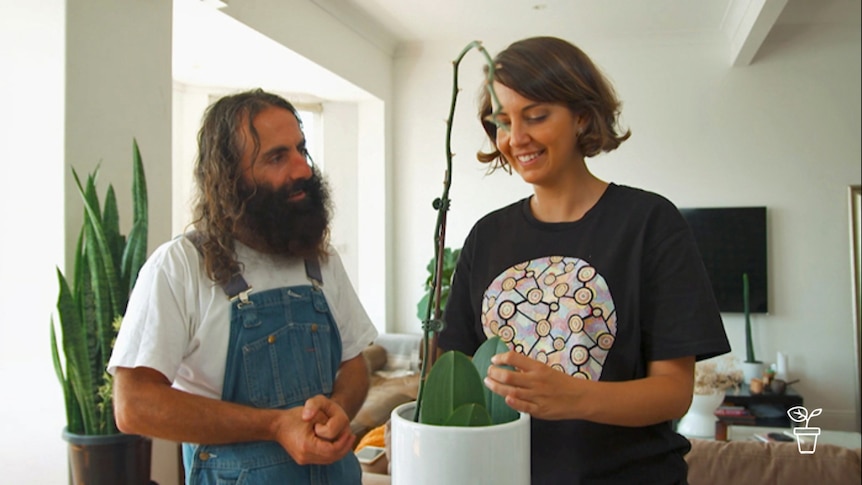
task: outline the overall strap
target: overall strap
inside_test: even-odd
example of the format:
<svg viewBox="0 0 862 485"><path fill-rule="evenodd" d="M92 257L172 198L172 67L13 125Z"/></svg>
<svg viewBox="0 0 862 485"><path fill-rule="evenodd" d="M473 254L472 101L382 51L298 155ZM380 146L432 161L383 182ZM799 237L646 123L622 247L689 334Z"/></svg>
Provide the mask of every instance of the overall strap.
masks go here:
<svg viewBox="0 0 862 485"><path fill-rule="evenodd" d="M225 284L221 286L223 290L231 301L239 298L244 303L248 303L248 295L253 288L246 281L241 273L237 273ZM306 275L316 289L323 286L323 280L319 260L315 257L314 259L304 259ZM198 230L193 230L184 234L195 247L202 256L203 254L202 248L203 242L203 236Z"/></svg>
<svg viewBox="0 0 862 485"><path fill-rule="evenodd" d="M306 274L308 278L312 283L315 288L320 288L323 284L323 280L319 260L316 258L313 259L304 259L305 265Z"/></svg>
<svg viewBox="0 0 862 485"><path fill-rule="evenodd" d="M248 304L248 295L253 289L246 281L240 272L231 276L230 280L225 284L220 286L231 301L238 299L244 304ZM202 256L203 254L202 248L204 237L198 230L193 230L184 234L184 235L195 247Z"/></svg>

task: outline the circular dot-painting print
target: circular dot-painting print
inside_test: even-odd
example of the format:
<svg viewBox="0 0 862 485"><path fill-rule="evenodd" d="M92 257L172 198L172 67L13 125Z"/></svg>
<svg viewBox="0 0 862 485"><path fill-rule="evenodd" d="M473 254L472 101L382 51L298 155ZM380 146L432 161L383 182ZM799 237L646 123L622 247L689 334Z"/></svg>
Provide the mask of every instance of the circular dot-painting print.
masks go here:
<svg viewBox="0 0 862 485"><path fill-rule="evenodd" d="M552 256L518 264L506 270L496 277L485 291L482 308L482 321L495 323L483 325L486 336L498 335L512 348L557 369L577 377L595 380L599 379L607 354L613 345L617 330L613 300L605 280L589 263L580 259Z"/></svg>

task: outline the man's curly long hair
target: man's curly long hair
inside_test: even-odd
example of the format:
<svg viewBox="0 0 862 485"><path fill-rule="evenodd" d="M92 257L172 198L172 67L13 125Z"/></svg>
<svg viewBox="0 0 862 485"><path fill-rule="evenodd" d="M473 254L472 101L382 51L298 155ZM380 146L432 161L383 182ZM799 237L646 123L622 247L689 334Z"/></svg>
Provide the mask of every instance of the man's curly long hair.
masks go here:
<svg viewBox="0 0 862 485"><path fill-rule="evenodd" d="M251 160L256 160L260 147L259 136L252 123L258 113L270 107L278 107L289 111L296 117L301 130L302 124L296 108L282 97L256 89L224 97L207 108L201 129L198 134L198 154L195 171L197 190L192 224L196 231L208 276L214 281L222 285L228 282L232 276L241 272L242 268L236 256L234 239L242 216L245 211L245 201L239 199L239 188L242 181L241 162L244 150L241 134L244 123L253 143Z"/></svg>

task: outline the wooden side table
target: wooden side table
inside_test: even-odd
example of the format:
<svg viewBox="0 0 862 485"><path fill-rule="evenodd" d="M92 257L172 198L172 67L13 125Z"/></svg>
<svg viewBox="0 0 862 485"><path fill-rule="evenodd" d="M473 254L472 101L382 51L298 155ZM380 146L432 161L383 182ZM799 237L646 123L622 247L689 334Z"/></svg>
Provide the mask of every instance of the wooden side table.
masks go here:
<svg viewBox="0 0 862 485"><path fill-rule="evenodd" d="M728 440L727 428L729 425L783 428L790 428L792 423L786 412L791 408L803 405L803 397L791 387L787 387L786 392L779 394L765 391L760 394L751 394L747 384L742 384L738 390L727 390L723 406L740 406L747 409L755 418L738 418L730 416L717 416L716 429L716 440Z"/></svg>

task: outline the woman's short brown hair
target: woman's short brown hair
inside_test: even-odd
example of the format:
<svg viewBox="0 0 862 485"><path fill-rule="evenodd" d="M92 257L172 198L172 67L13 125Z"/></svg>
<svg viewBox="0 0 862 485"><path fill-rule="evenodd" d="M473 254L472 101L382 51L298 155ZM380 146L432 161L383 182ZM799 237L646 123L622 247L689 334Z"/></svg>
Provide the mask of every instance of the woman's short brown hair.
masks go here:
<svg viewBox="0 0 862 485"><path fill-rule="evenodd" d="M530 100L565 105L576 115L584 116L588 122L577 141L579 151L587 158L615 149L630 136L630 129L619 135L620 104L612 86L587 55L571 43L555 37L534 37L515 42L498 54L494 60L495 71L493 80L504 85ZM482 163L491 163L490 171L500 168L510 171L508 164L496 148L496 137L498 126L489 118L492 113L490 93L485 88L480 100L479 119L494 148L490 153L478 152L477 157Z"/></svg>

